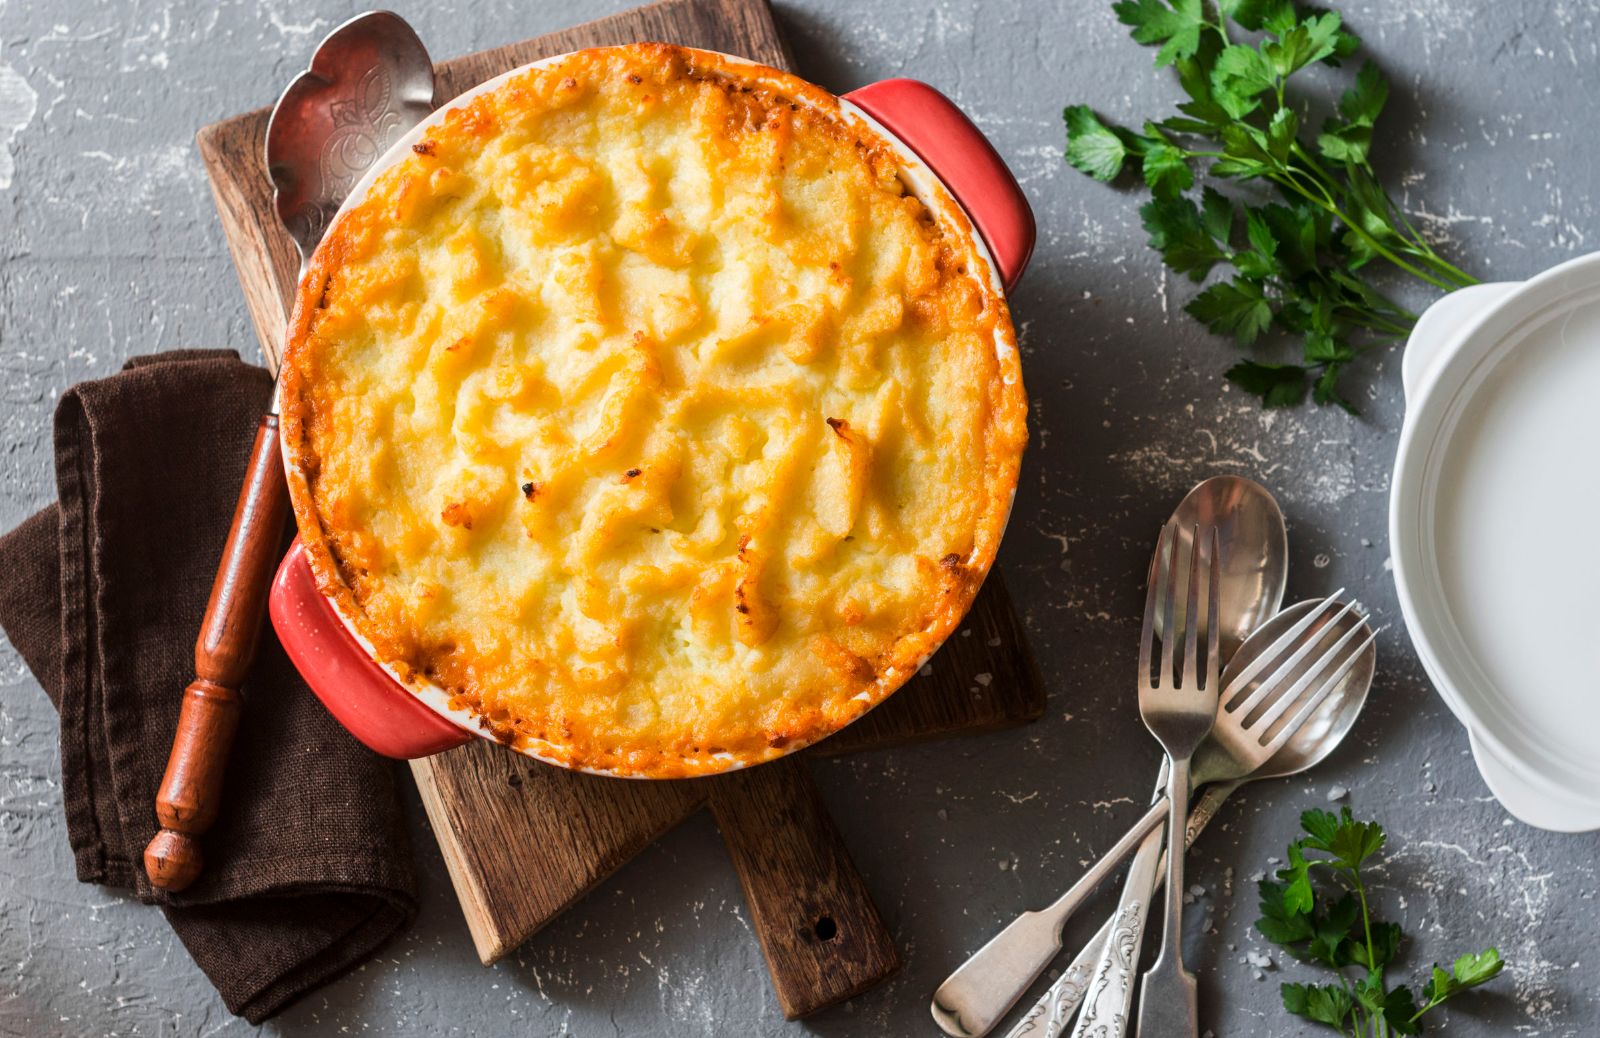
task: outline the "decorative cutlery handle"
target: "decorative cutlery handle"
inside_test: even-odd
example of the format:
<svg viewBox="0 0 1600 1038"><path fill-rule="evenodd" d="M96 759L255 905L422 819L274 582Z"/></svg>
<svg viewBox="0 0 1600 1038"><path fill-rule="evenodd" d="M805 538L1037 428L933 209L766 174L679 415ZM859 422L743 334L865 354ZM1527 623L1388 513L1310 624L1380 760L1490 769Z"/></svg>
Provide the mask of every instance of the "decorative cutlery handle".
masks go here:
<svg viewBox="0 0 1600 1038"><path fill-rule="evenodd" d="M1165 800L1159 801L1057 901L1045 909L1024 913L975 953L944 982L935 993L931 1009L935 1021L945 1033L956 1038L976 1038L992 1029L1059 952L1062 926L1083 901L1138 846L1148 832L1158 827L1166 813Z"/></svg>
<svg viewBox="0 0 1600 1038"><path fill-rule="evenodd" d="M1110 923L1111 931L1102 948L1089 992L1072 1034L1074 1038L1117 1038L1127 1033L1135 978L1151 902L1156 890L1165 836L1159 828L1147 835L1131 865L1119 903ZM1046 1038L1055 1038L1060 1033L1046 1030Z"/></svg>
<svg viewBox="0 0 1600 1038"><path fill-rule="evenodd" d="M196 680L186 688L165 773L155 802L159 830L145 849L143 863L152 886L171 891L182 891L197 879L204 863L199 840L219 815L223 782L242 705L239 689L253 662L289 504L280 456L277 416L268 414L261 421L195 648Z"/></svg>
<svg viewBox="0 0 1600 1038"><path fill-rule="evenodd" d="M1108 920L1098 933L1092 938L1068 968L1008 1034L1005 1038L1055 1038L1064 1033L1079 1005L1087 993L1095 965L1112 929L1112 922Z"/></svg>
<svg viewBox="0 0 1600 1038"><path fill-rule="evenodd" d="M1055 980L1025 1017L1007 1034L1006 1038L1058 1038L1089 991L1089 983L1113 930L1115 920L1108 920L1080 951L1066 970ZM1223 803L1243 783L1235 781L1207 786L1192 807L1186 829L1186 844L1190 845L1213 819ZM1151 806L1150 813L1165 814L1166 804L1164 797ZM1162 864L1156 866L1156 890L1162 882Z"/></svg>

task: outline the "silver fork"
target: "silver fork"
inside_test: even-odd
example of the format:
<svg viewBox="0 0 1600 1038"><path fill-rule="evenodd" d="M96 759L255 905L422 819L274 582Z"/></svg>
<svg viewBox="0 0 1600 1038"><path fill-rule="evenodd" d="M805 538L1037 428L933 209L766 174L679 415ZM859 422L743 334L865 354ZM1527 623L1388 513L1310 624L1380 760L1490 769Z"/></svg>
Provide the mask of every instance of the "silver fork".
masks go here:
<svg viewBox="0 0 1600 1038"><path fill-rule="evenodd" d="M1143 1038L1173 1038L1198 1035L1197 980L1182 965L1181 924L1185 835L1190 797L1190 758L1215 724L1221 690L1218 612L1220 568L1218 535L1215 527L1197 527L1190 545L1184 613L1176 616L1178 580L1169 579L1164 590L1158 586L1161 554L1168 553L1167 572L1175 577L1179 571L1177 526L1168 522L1151 568L1139 659L1139 703L1142 720L1167 754L1168 819L1166 845L1180 850L1167 855L1165 921L1162 947L1156 962L1143 978L1138 1034ZM1183 631L1182 671L1174 673L1175 636L1162 640L1159 672L1152 673L1157 609L1163 612L1165 632ZM1202 631L1206 644L1203 672L1198 649Z"/></svg>

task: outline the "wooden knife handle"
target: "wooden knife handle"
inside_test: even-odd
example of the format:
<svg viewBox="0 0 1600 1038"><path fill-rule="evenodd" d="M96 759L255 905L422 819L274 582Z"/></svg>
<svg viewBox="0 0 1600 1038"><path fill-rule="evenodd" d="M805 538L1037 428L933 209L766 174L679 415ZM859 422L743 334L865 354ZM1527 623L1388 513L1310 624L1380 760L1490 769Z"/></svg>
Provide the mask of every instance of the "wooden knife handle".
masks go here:
<svg viewBox="0 0 1600 1038"><path fill-rule="evenodd" d="M788 1020L802 1017L852 997L885 980L900 968L899 952L821 799L803 758L791 757L706 780L717 784L708 800L745 892L748 907L783 1012Z"/></svg>
<svg viewBox="0 0 1600 1038"><path fill-rule="evenodd" d="M289 505L279 449L278 417L268 414L259 425L238 502L195 647L196 679L185 690L173 745L156 801L156 812L161 828L145 849L144 865L151 883L157 888L181 892L199 876L203 861L199 838L216 820L230 750L242 706L239 690L254 658Z"/></svg>

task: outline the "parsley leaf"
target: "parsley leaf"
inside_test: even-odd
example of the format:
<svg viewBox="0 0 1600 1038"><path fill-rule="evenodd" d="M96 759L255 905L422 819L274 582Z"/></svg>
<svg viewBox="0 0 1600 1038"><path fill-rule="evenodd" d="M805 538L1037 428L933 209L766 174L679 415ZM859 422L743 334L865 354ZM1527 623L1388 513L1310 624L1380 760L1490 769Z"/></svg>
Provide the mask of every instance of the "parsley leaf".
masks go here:
<svg viewBox="0 0 1600 1038"><path fill-rule="evenodd" d="M1384 108L1388 97L1388 84L1375 64L1369 61L1364 64L1358 73L1354 87L1343 93L1338 105L1338 112L1344 119L1353 124L1372 126Z"/></svg>
<svg viewBox="0 0 1600 1038"><path fill-rule="evenodd" d="M1109 181L1119 173L1128 155L1128 150L1122 139L1102 122L1087 105L1067 106L1063 114L1068 129L1067 160L1072 166L1098 180Z"/></svg>
<svg viewBox="0 0 1600 1038"><path fill-rule="evenodd" d="M1272 65L1259 49L1246 45L1230 45L1223 50L1216 60L1212 73L1212 93L1218 104L1236 121L1256 110L1262 102L1260 95L1275 88L1276 79Z"/></svg>
<svg viewBox="0 0 1600 1038"><path fill-rule="evenodd" d="M1307 370L1302 366L1266 364L1252 361L1241 361L1228 369L1224 376L1245 391L1259 396L1264 406L1269 408L1294 406L1302 402L1306 395Z"/></svg>
<svg viewBox="0 0 1600 1038"><path fill-rule="evenodd" d="M1336 162L1364 166L1368 165L1374 125L1387 100L1388 85L1375 65L1369 62L1360 69L1354 88L1344 92L1338 105L1339 117L1328 119L1317 139L1318 150L1326 157Z"/></svg>
<svg viewBox="0 0 1600 1038"><path fill-rule="evenodd" d="M1260 31L1269 19L1281 16L1285 9L1293 16L1292 7L1287 0L1221 0L1220 6L1223 13L1248 31Z"/></svg>
<svg viewBox="0 0 1600 1038"><path fill-rule="evenodd" d="M1308 65L1334 55L1337 35L1342 23L1338 13L1329 12L1306 19L1280 33L1278 39L1268 41L1262 45L1261 54L1277 77L1285 78Z"/></svg>
<svg viewBox="0 0 1600 1038"><path fill-rule="evenodd" d="M1218 242L1226 245L1231 236L1234 219L1234 208L1232 202L1214 188L1206 187L1202 193L1201 214L1201 222L1204 229Z"/></svg>
<svg viewBox="0 0 1600 1038"><path fill-rule="evenodd" d="M1270 326L1274 312L1259 283L1240 278L1230 282L1219 282L1209 287L1184 306L1187 313L1204 323L1214 333L1231 335L1242 345L1250 345Z"/></svg>
<svg viewBox="0 0 1600 1038"><path fill-rule="evenodd" d="M1313 935L1310 919L1303 911L1289 906L1286 899L1288 885L1263 879L1258 885L1261 917L1255 922L1257 930L1274 943L1287 947L1309 940Z"/></svg>
<svg viewBox="0 0 1600 1038"><path fill-rule="evenodd" d="M1183 150L1158 139L1147 148L1143 156L1142 170L1145 181L1157 198L1176 197L1193 186L1194 180L1193 173L1187 162L1187 155Z"/></svg>
<svg viewBox="0 0 1600 1038"><path fill-rule="evenodd" d="M1490 948L1482 952L1467 954L1457 959L1448 972L1435 965L1432 972L1432 978L1424 987L1422 995L1428 1008L1473 987L1478 986L1491 980L1503 970L1505 965L1496 948Z"/></svg>
<svg viewBox="0 0 1600 1038"><path fill-rule="evenodd" d="M1214 136L1233 117L1216 98L1211 84L1211 71L1218 47L1208 36L1195 56L1177 61L1176 65L1180 86L1191 100L1177 106L1189 119L1170 118L1163 125L1174 131Z"/></svg>
<svg viewBox="0 0 1600 1038"><path fill-rule="evenodd" d="M1216 264L1228 258L1217 241L1207 230L1193 201L1186 197L1173 198L1158 198L1146 204L1140 211L1144 227L1148 233L1150 246L1161 253L1164 261L1169 268L1196 281L1202 280Z"/></svg>
<svg viewBox="0 0 1600 1038"><path fill-rule="evenodd" d="M1305 985L1286 983L1280 989L1284 1006L1292 1014L1344 1031L1353 1010L1353 1002L1349 993L1342 989L1330 986Z"/></svg>
<svg viewBox="0 0 1600 1038"><path fill-rule="evenodd" d="M1373 970L1380 971L1395 959L1403 935L1399 924L1381 922L1372 922L1373 943L1370 962L1366 943L1356 943L1351 952L1354 964Z"/></svg>
<svg viewBox="0 0 1600 1038"><path fill-rule="evenodd" d="M1358 822L1354 820L1350 808L1344 807L1339 817L1319 809L1313 809L1304 813L1301 818L1302 826L1311 836L1300 843L1305 847L1324 851L1333 855L1335 864L1343 869L1357 869L1384 845L1386 837L1381 827L1375 822Z"/></svg>
<svg viewBox="0 0 1600 1038"><path fill-rule="evenodd" d="M1246 232L1250 248L1236 253L1233 258L1234 265L1244 277L1257 280L1264 280L1280 273L1282 269L1277 258L1278 244L1259 209L1251 209L1246 212Z"/></svg>
<svg viewBox="0 0 1600 1038"><path fill-rule="evenodd" d="M1192 57L1198 49L1202 30L1207 26L1202 0L1125 0L1112 6L1120 21L1133 28L1132 37L1141 44L1161 44L1155 62L1157 68L1171 64L1178 59Z"/></svg>
<svg viewBox="0 0 1600 1038"><path fill-rule="evenodd" d="M1421 1026L1416 1020L1418 1012L1413 996L1408 987L1403 985L1388 992L1385 997L1380 1011L1387 1026L1392 1033L1402 1035L1416 1035L1421 1033Z"/></svg>

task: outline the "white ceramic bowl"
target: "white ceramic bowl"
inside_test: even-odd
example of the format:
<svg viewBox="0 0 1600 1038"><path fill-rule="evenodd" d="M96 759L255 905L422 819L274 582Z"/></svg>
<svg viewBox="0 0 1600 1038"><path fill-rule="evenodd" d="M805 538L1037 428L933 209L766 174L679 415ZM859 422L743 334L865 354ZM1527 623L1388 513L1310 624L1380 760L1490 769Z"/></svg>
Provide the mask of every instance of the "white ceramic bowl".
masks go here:
<svg viewBox="0 0 1600 1038"><path fill-rule="evenodd" d="M1535 826L1560 832L1600 829L1600 613L1593 604L1600 589L1600 468L1593 454L1600 431L1600 253L1564 263L1526 282L1479 285L1446 296L1421 315L1402 361L1407 408L1391 489L1390 535L1395 579L1407 628L1429 678L1468 732L1474 758L1490 790L1513 815Z"/></svg>

